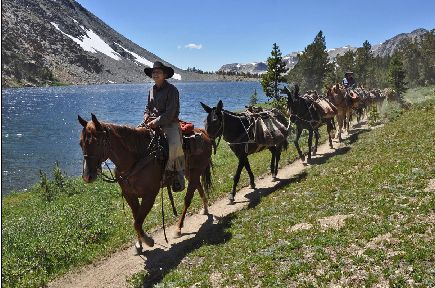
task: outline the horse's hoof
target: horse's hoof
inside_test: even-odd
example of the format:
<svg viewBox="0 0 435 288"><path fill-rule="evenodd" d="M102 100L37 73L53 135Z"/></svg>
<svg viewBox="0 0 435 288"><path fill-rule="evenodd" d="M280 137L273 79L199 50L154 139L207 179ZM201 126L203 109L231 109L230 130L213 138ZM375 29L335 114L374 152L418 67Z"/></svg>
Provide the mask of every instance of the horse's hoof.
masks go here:
<svg viewBox="0 0 435 288"><path fill-rule="evenodd" d="M143 242L148 246L151 247L155 246L154 245L154 240L150 237L146 235L145 235L141 237Z"/></svg>
<svg viewBox="0 0 435 288"><path fill-rule="evenodd" d="M136 242L135 245L136 256L137 255L138 255L142 253L142 244L140 242Z"/></svg>
<svg viewBox="0 0 435 288"><path fill-rule="evenodd" d="M235 201L233 196L231 194L228 198L228 204L230 205L234 205L234 203Z"/></svg>
<svg viewBox="0 0 435 288"><path fill-rule="evenodd" d="M255 183L251 183L250 186L251 189L256 189L256 187Z"/></svg>
<svg viewBox="0 0 435 288"><path fill-rule="evenodd" d="M181 229L178 229L175 233L174 238L180 238L182 236Z"/></svg>
<svg viewBox="0 0 435 288"><path fill-rule="evenodd" d="M208 215L209 214L208 209L209 208L203 208L202 210L201 208L200 214L203 215Z"/></svg>

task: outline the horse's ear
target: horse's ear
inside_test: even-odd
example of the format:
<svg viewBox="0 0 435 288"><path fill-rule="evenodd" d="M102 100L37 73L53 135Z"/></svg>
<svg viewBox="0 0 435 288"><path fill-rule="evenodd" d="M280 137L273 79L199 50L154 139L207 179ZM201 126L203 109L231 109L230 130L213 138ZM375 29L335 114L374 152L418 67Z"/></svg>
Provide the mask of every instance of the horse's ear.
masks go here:
<svg viewBox="0 0 435 288"><path fill-rule="evenodd" d="M288 86L285 86L281 91L286 94L289 95L290 92L291 94L290 88L289 90Z"/></svg>
<svg viewBox="0 0 435 288"><path fill-rule="evenodd" d="M103 128L101 124L98 120L96 116L92 113L91 114L92 118L91 116L93 123L94 123L97 130L103 130Z"/></svg>
<svg viewBox="0 0 435 288"><path fill-rule="evenodd" d="M205 111L205 112L210 113L212 109L213 108L211 108L205 104L201 102L200 103L201 105Z"/></svg>
<svg viewBox="0 0 435 288"><path fill-rule="evenodd" d="M223 104L222 100L219 100L218 104L217 105L217 111L221 112L219 111L221 111L223 107Z"/></svg>
<svg viewBox="0 0 435 288"><path fill-rule="evenodd" d="M340 86L338 82L335 87L336 90L339 90Z"/></svg>
<svg viewBox="0 0 435 288"><path fill-rule="evenodd" d="M84 127L88 126L87 125L87 121L83 119L79 114L78 116L78 120L80 124Z"/></svg>

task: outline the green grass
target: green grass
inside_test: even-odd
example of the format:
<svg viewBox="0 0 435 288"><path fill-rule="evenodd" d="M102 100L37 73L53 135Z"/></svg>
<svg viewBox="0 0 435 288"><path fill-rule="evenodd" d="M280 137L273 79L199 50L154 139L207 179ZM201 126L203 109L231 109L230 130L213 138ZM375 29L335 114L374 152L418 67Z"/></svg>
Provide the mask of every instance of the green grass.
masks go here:
<svg viewBox="0 0 435 288"><path fill-rule="evenodd" d="M433 147L435 110L432 102L418 105L382 127L367 133L362 133L346 154L337 155L321 165L312 167L306 178L283 188L263 198L254 209L246 209L222 219L217 223L213 239L205 239L173 269L163 273L163 278L155 287L321 287L335 285L360 287L381 284L396 287L410 286L431 287L435 286L435 237L435 193L427 189L430 180L435 178L435 151ZM340 214L348 216L341 228L322 228L319 219ZM153 275L134 275L131 286L153 283ZM290 231L291 226L299 223L309 223L314 226L308 230Z"/></svg>
<svg viewBox="0 0 435 288"><path fill-rule="evenodd" d="M405 100L409 101L409 102L414 104L416 103L420 103L431 99L435 99L435 85L429 85L431 86L413 88L409 89L405 92L403 96Z"/></svg>
<svg viewBox="0 0 435 288"><path fill-rule="evenodd" d="M39 287L72 268L92 262L130 244L134 236L130 209L121 198L118 185L105 183L101 181L86 186L80 178L66 178L62 188L52 180L48 181L49 194L37 184L24 193L14 193L2 198L2 287ZM240 257L236 267L229 266L232 258L224 253L215 257L216 263L208 261L210 267L232 267L227 270L241 269L244 278L249 274L252 257L259 276L265 274L268 270L273 271L275 266L274 257L281 260L281 250L296 258L302 255L300 249L309 249L304 246L313 247L314 258L326 262L331 258L329 250L324 247L328 243L335 243L340 237L334 233L326 233L329 237L317 237L306 242L312 231L298 233L280 243L277 237L290 224L314 221L318 215L306 212L311 209L313 213L318 210L330 215L348 210L346 204L354 205L348 195L354 195L357 203L367 201L356 186L341 187L334 181L340 181L327 178L323 190L310 189L300 195L301 183L286 188L280 193L274 193L263 200L256 209L223 219L219 225L232 236L230 242L236 241L248 246L239 248L242 254L248 251L258 251L247 258ZM214 190L210 197L210 203L225 196L232 188L232 178L237 166L236 158L222 140L217 155L213 155L214 169L213 177ZM284 271L270 277L265 276L263 285L288 282L284 280L309 271L313 264L302 260L291 262L286 255L283 259ZM405 155L415 152L425 155L418 145L408 141L397 145L395 138L379 135L371 140L374 147L380 144L395 146L408 145ZM271 153L264 151L249 157L255 176L267 172ZM156 201L155 206L145 221L143 228L147 231L161 226L160 202ZM338 161L348 155L341 155L310 171L310 177L323 180L329 169L337 169L329 162ZM408 256L414 263L415 279L424 279L428 278L427 260L418 261ZM385 189L391 193L398 193L408 183L409 174L399 173L394 177L406 184L388 183ZM210 257L207 249L212 251L226 244L209 243L193 253L196 260ZM291 162L298 156L291 142L289 148L282 156L281 166ZM376 226L361 235L366 240L390 227L385 224ZM417 253L415 257L425 257L434 249L430 248L415 250L413 245L407 245L403 250ZM166 276L163 283L191 283L193 278L179 281L174 270ZM412 175L418 179L427 177L427 167L415 166ZM428 224L422 223L405 228L408 233L427 231ZM385 163L381 162L372 169L375 182L380 180ZM182 209L184 193L174 193L178 212ZM170 208L165 196L166 222L173 223L178 219L169 214ZM201 207L200 197L195 196L190 211L195 214ZM332 279L341 276L340 263L332 263L337 269L327 275ZM427 121L410 127L415 131L427 131ZM244 170L238 188L248 185L248 177ZM330 197L326 202L312 200L324 193ZM386 194L378 200L381 207L391 199ZM358 169L353 167L354 171L343 173L346 177L356 177ZM377 273L372 272L366 283L376 282ZM433 108L424 107L416 111L433 114ZM286 221L272 223L276 219L281 219L280 213L284 213ZM300 144L306 151L306 138L302 138ZM257 233L266 233L266 239L258 239ZM395 270L385 268L388 275L395 275ZM358 223L348 227L364 227L365 223ZM366 147L365 156L372 151L373 147ZM146 279L145 275L137 275L134 279ZM364 254L355 261L366 261ZM342 201L343 206L336 206L334 201ZM420 199L420 192L415 192L413 197ZM322 141L325 141L325 132L321 131ZM288 195L283 200L276 197L281 195ZM423 245L426 240L415 238ZM237 231L238 227L252 231ZM395 133L402 137L401 129ZM356 219L352 218L346 223L352 223ZM266 266L255 263L264 261ZM372 221L377 221L378 217L371 217ZM266 204L276 199L277 203ZM241 280L233 285L241 285ZM184 269L181 264L177 269ZM270 243L274 238L277 242ZM268 204L273 208L268 210ZM397 121L402 121L400 116Z"/></svg>
<svg viewBox="0 0 435 288"><path fill-rule="evenodd" d="M130 209L120 196L120 187L116 184L110 184L100 181L87 185L79 178L65 178L55 166L53 180L42 181L47 177L43 172L41 179L42 184L36 184L24 193L13 193L2 198L2 287L39 287L72 268L92 262L130 244L135 237ZM235 171L237 166L237 159L222 139L217 153L213 158L214 169L213 174L214 191L209 198L211 203L226 196L231 190ZM250 156L251 167L256 176L263 174L269 170L270 153L268 150ZM156 201L154 208L145 220L144 226L145 232L162 225L160 201ZM288 150L283 153L280 164L285 165L294 160L297 154L291 142ZM165 192L166 223L173 223L179 219L170 214L171 209ZM188 212L195 213L203 206L197 193ZM182 211L184 193L174 193L177 210ZM247 173L243 171L238 188L249 184ZM302 138L300 141L302 149L306 150L306 138ZM325 131L321 140L325 140Z"/></svg>

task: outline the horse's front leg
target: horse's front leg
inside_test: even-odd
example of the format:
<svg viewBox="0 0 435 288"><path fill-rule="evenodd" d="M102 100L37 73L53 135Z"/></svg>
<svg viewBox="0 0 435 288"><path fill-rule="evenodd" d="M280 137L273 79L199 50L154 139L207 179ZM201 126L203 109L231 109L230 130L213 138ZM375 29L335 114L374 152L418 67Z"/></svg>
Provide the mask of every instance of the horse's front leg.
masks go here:
<svg viewBox="0 0 435 288"><path fill-rule="evenodd" d="M147 246L152 247L154 246L154 240L149 236L145 233L142 227L144 221L146 217L149 213L154 204L157 195L159 191L158 187L155 192L147 194L145 197L143 197L140 205L138 215L136 220L135 221L135 228L139 235L139 237L140 241L146 244Z"/></svg>
<svg viewBox="0 0 435 288"><path fill-rule="evenodd" d="M203 202L203 208L200 213L203 215L207 215L209 214L208 207L208 200L204 190L201 184L200 183L197 187L198 191Z"/></svg>
<svg viewBox="0 0 435 288"><path fill-rule="evenodd" d="M334 136L335 125L334 122L334 118L332 118L327 121L327 129L329 144L330 148L333 149L333 146L332 139Z"/></svg>
<svg viewBox="0 0 435 288"><path fill-rule="evenodd" d="M349 113L348 122L348 127L347 125L348 131L347 130L348 134L351 128L351 124L353 120L354 115L353 114L353 109L350 109Z"/></svg>
<svg viewBox="0 0 435 288"><path fill-rule="evenodd" d="M138 253L142 252L142 246L141 233L142 227L138 225L138 221L139 207L140 207L139 203L139 199L135 196L130 195L127 191L123 189L123 195L127 203L130 207L132 212L133 220L134 220L133 225L136 232L138 241L136 242L135 246Z"/></svg>
<svg viewBox="0 0 435 288"><path fill-rule="evenodd" d="M188 209L191 204L193 198L194 192L199 185L200 187L200 174L195 171L191 171L191 173L189 173L189 178L188 185L185 197L184 198L184 206L182 214L179 220L177 229L176 234L177 237L181 237L181 228L183 227L186 214Z"/></svg>
<svg viewBox="0 0 435 288"><path fill-rule="evenodd" d="M280 159L281 151L279 147L277 147L275 156L275 160L274 175L273 180L277 180L277 176L279 163Z"/></svg>
<svg viewBox="0 0 435 288"><path fill-rule="evenodd" d="M337 135L339 142L342 142L343 140L341 136L342 130L343 128L345 115L341 114L338 114L340 115L337 115L338 129L338 135Z"/></svg>
<svg viewBox="0 0 435 288"><path fill-rule="evenodd" d="M234 176L234 179L232 191L228 196L229 204L232 205L234 204L235 195L236 191L237 185L240 179L240 175L243 168L245 164L245 160L247 156L241 156L240 158L239 156L239 161L238 166L236 172Z"/></svg>
<svg viewBox="0 0 435 288"><path fill-rule="evenodd" d="M250 186L253 190L254 189L256 188L254 175L252 171L250 165L249 160L246 156L246 159L244 163L244 166L249 176L250 182Z"/></svg>
<svg viewBox="0 0 435 288"><path fill-rule="evenodd" d="M275 146L271 147L270 146L269 150L271 153L270 171L273 179L277 178L276 177L275 165L276 159L277 150Z"/></svg>
<svg viewBox="0 0 435 288"><path fill-rule="evenodd" d="M319 133L318 129L315 129L314 132L315 139L315 143L312 150L312 155L316 155L317 151L318 141L319 137Z"/></svg>
<svg viewBox="0 0 435 288"><path fill-rule="evenodd" d="M307 157L308 155L307 163L309 163L311 159L311 152L312 146L313 130L311 129L309 129L308 142L308 153Z"/></svg>
<svg viewBox="0 0 435 288"><path fill-rule="evenodd" d="M302 161L305 161L305 157L302 152L299 146L298 142L302 132L302 128L301 128L297 126L296 129L296 133L294 141L294 144L300 157Z"/></svg>

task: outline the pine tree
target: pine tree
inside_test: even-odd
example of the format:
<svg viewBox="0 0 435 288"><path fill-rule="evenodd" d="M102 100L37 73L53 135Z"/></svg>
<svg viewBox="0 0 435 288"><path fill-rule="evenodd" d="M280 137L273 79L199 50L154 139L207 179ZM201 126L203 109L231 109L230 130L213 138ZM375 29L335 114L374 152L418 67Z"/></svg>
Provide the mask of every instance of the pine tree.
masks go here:
<svg viewBox="0 0 435 288"><path fill-rule="evenodd" d="M256 105L258 101L258 94L256 90L257 89L254 89L254 93L251 95L249 105L252 106Z"/></svg>
<svg viewBox="0 0 435 288"><path fill-rule="evenodd" d="M369 77L371 73L372 69L373 61L373 55L371 51L371 45L367 40L363 43L363 47L357 48L356 52L355 61L355 71L357 83L360 84L366 85L369 81Z"/></svg>
<svg viewBox="0 0 435 288"><path fill-rule="evenodd" d="M333 70L332 63L329 63L328 54L326 50L326 45L325 38L321 30L316 36L313 42L307 46L301 54L298 54L298 62L290 75L290 81L299 82L304 89L309 90L313 89L320 90L323 85L324 79L329 72Z"/></svg>
<svg viewBox="0 0 435 288"><path fill-rule="evenodd" d="M435 52L435 29L431 30L424 35L422 40L420 44L421 56L420 79L420 83L425 84L431 84L435 83L435 56L434 58Z"/></svg>
<svg viewBox="0 0 435 288"><path fill-rule="evenodd" d="M407 90L406 85L405 79L406 75L404 68L404 66L399 53L395 53L392 57L389 66L388 74L389 78L389 82L392 86L393 88L399 95Z"/></svg>
<svg viewBox="0 0 435 288"><path fill-rule="evenodd" d="M351 50L347 50L343 55L338 55L336 58L336 73L337 77L336 82L341 83L342 80L346 71L352 71L354 70L355 62L355 52ZM330 83L325 83L328 84Z"/></svg>
<svg viewBox="0 0 435 288"><path fill-rule="evenodd" d="M285 63L282 59L282 55L278 46L275 42L272 49L271 56L267 60L267 64L268 68L266 73L261 76L261 84L266 95L267 96L272 99L277 100L281 99L280 92L280 84L287 82L284 75L288 70Z"/></svg>

